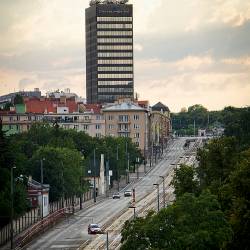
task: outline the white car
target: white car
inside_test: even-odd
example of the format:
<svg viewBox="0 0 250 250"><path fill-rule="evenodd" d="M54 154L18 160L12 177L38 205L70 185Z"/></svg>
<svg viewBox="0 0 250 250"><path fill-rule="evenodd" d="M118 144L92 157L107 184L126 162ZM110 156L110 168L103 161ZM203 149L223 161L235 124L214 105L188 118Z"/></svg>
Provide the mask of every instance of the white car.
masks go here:
<svg viewBox="0 0 250 250"><path fill-rule="evenodd" d="M89 224L88 227L88 234L101 234L102 232L102 231L99 225L97 224Z"/></svg>
<svg viewBox="0 0 250 250"><path fill-rule="evenodd" d="M128 197L132 196L132 191L130 190L126 190L124 193L124 197Z"/></svg>

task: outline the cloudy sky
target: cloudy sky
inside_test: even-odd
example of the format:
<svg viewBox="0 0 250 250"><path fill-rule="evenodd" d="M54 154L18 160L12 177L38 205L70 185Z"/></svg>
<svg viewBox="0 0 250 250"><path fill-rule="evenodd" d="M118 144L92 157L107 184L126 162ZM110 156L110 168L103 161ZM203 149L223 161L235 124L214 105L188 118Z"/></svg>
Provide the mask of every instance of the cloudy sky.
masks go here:
<svg viewBox="0 0 250 250"><path fill-rule="evenodd" d="M139 93L140 99L148 99L152 105L159 101L169 106L172 111L178 111L183 107L187 107L194 104L202 104L211 110L217 110L229 105L240 107L250 105L250 0L129 0L134 6L135 91ZM19 90L31 90L37 86L45 93L52 90L69 88L79 95L85 97L85 42L84 11L88 4L89 0L0 0L0 95Z"/></svg>

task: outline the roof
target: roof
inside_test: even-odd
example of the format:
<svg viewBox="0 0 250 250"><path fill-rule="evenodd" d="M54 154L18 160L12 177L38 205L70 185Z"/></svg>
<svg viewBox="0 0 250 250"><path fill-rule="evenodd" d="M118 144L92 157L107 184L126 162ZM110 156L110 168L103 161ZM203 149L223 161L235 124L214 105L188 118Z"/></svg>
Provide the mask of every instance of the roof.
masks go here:
<svg viewBox="0 0 250 250"><path fill-rule="evenodd" d="M100 114L101 112L102 105L98 104L84 104L84 106L86 109L86 111L90 111L91 113L91 111L95 114Z"/></svg>
<svg viewBox="0 0 250 250"><path fill-rule="evenodd" d="M160 102L159 102L152 107L152 111L165 111L169 112L170 111L169 108Z"/></svg>
<svg viewBox="0 0 250 250"><path fill-rule="evenodd" d="M124 110L129 111L145 111L145 109L133 103L122 102L124 103L117 104L107 107L103 109L104 112L109 111L126 111Z"/></svg>

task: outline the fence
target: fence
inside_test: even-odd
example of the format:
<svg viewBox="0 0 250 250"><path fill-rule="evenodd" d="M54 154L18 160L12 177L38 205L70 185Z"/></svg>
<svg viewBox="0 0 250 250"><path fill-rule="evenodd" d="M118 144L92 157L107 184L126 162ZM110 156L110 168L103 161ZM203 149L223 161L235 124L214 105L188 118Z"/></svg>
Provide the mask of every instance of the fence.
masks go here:
<svg viewBox="0 0 250 250"><path fill-rule="evenodd" d="M40 208L36 208L31 210L15 220L13 222L14 237L16 237L23 232L33 225L34 225L39 221L41 221ZM78 207L80 203L80 198L75 196L69 198L50 203L49 205L49 209L50 213L48 216L49 217L52 213L53 215L56 211L60 211L64 208L72 206L74 207L74 209ZM11 225L10 223L0 229L0 246L4 245L5 244L9 241L10 241L11 235ZM85 193L84 193L82 198L83 202L85 202L91 199L93 195L93 192L89 191Z"/></svg>

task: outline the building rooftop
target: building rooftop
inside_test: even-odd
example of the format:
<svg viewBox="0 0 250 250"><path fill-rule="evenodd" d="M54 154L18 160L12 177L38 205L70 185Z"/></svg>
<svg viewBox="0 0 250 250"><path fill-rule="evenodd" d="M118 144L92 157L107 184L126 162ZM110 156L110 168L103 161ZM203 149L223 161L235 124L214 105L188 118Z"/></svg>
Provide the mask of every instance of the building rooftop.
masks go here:
<svg viewBox="0 0 250 250"><path fill-rule="evenodd" d="M126 110L127 111L145 111L145 109L133 103L129 103L125 102L123 103L115 104L111 106L107 107L103 109L104 113L106 111L122 111L120 110L124 111Z"/></svg>
<svg viewBox="0 0 250 250"><path fill-rule="evenodd" d="M169 108L160 102L159 102L152 107L152 111L160 111L169 112L170 111Z"/></svg>

